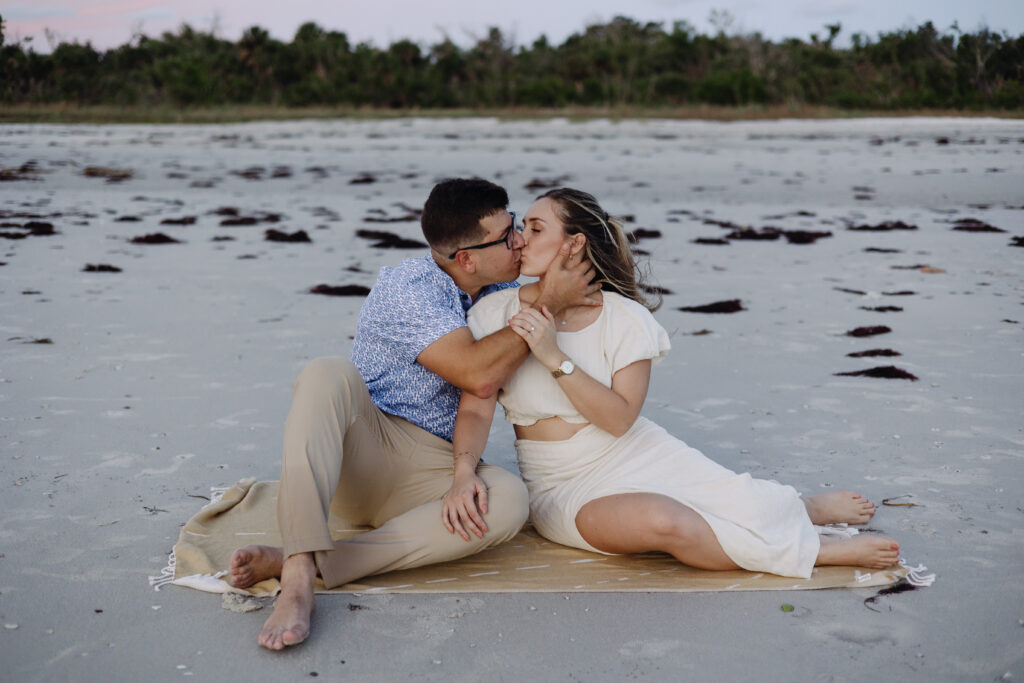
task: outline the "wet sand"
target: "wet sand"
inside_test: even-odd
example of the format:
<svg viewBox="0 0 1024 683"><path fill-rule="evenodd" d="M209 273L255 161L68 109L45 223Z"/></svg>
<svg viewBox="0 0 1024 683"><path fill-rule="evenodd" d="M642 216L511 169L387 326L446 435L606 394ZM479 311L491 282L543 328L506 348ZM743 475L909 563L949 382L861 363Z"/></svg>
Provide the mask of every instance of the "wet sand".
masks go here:
<svg viewBox="0 0 1024 683"><path fill-rule="evenodd" d="M349 677L355 680L681 680L808 679L991 680L1022 677L1024 382L1024 122L980 119L917 119L717 123L693 121L586 122L409 119L355 122L308 121L207 126L1 126L0 148L0 484L4 484L0 564L0 658L14 680L139 680ZM883 595L869 589L788 593L329 596L320 600L310 641L282 655L264 652L254 640L268 611L230 612L217 597L178 587L154 591L146 578L159 573L183 523L217 487L248 477L277 479L282 428L294 377L311 357L347 354L363 294L381 266L422 253L417 212L435 180L477 174L506 185L520 215L542 188L561 182L593 192L609 210L627 216L635 250L647 255L664 304L657 317L672 335L673 351L653 378L645 414L728 467L792 484L807 495L839 487L859 490L880 505L870 528L900 540L905 558L938 574L933 587ZM496 422L485 458L514 471L511 428Z"/></svg>

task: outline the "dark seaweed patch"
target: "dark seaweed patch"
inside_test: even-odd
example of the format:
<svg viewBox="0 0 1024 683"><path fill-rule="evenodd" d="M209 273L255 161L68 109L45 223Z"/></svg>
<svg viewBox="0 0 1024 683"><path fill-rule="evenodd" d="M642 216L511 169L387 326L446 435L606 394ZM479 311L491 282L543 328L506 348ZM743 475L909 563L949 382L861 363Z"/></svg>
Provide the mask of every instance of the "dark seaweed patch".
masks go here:
<svg viewBox="0 0 1024 683"><path fill-rule="evenodd" d="M364 172L351 179L348 184L352 185L369 184L377 182L378 178L372 174Z"/></svg>
<svg viewBox="0 0 1024 683"><path fill-rule="evenodd" d="M663 237L661 231L655 229L637 228L626 234L627 240L631 243L636 244L640 239L657 238Z"/></svg>
<svg viewBox="0 0 1024 683"><path fill-rule="evenodd" d="M760 230L749 228L742 228L729 233L725 237L730 240L744 240L767 241L777 240L782 235L782 231L776 228L766 227Z"/></svg>
<svg viewBox="0 0 1024 683"><path fill-rule="evenodd" d="M138 244L168 244L181 243L180 241L163 233L158 232L135 237L130 240L131 243Z"/></svg>
<svg viewBox="0 0 1024 683"><path fill-rule="evenodd" d="M862 251L870 253L902 253L902 250L898 249L892 249L872 247L867 247Z"/></svg>
<svg viewBox="0 0 1024 683"><path fill-rule="evenodd" d="M864 604L867 608L877 612L880 612L872 606L876 603L878 598L882 596L896 594L915 590L919 587L913 585L905 578L901 578L898 582L888 587L882 589L875 595L865 599ZM948 143L938 143L940 144L949 144Z"/></svg>
<svg viewBox="0 0 1024 683"><path fill-rule="evenodd" d="M1000 233L1008 232L1006 230L996 227L974 218L965 218L956 220L952 229L956 231L973 232Z"/></svg>
<svg viewBox="0 0 1024 683"><path fill-rule="evenodd" d="M917 294L911 290L901 290L899 291L882 292L883 295L890 296L908 296Z"/></svg>
<svg viewBox="0 0 1024 683"><path fill-rule="evenodd" d="M815 231L793 230L787 230L782 232L787 241L792 244L809 244L814 242L819 239L832 236L832 232L828 231Z"/></svg>
<svg viewBox="0 0 1024 683"><path fill-rule="evenodd" d="M910 373L894 366L880 366L863 370L849 372L833 373L837 376L859 376L875 378L896 379L904 379L913 381L917 381L917 377Z"/></svg>
<svg viewBox="0 0 1024 683"><path fill-rule="evenodd" d="M715 245L727 245L730 243L727 239L717 238L697 238L691 241L696 244Z"/></svg>
<svg viewBox="0 0 1024 683"><path fill-rule="evenodd" d="M122 272L121 268L107 264L87 264L82 270L85 272L104 272L115 273Z"/></svg>
<svg viewBox="0 0 1024 683"><path fill-rule="evenodd" d="M291 167L286 166L278 166L273 169L271 176L273 178L288 178L293 175Z"/></svg>
<svg viewBox="0 0 1024 683"><path fill-rule="evenodd" d="M274 229L269 229L265 231L265 240L275 242L294 242L311 243L312 241L308 234L303 229L293 233L288 233Z"/></svg>
<svg viewBox="0 0 1024 683"><path fill-rule="evenodd" d="M901 221L887 221L874 225L867 225L849 226L847 230L856 231L865 231L878 232L900 230L918 230L917 226L907 224Z"/></svg>
<svg viewBox="0 0 1024 683"><path fill-rule="evenodd" d="M114 220L117 222L139 222L143 219L141 217L133 215L123 215Z"/></svg>
<svg viewBox="0 0 1024 683"><path fill-rule="evenodd" d="M221 220L220 225L227 227L250 226L258 224L259 220L255 217L251 216L241 216L237 217L227 218Z"/></svg>
<svg viewBox="0 0 1024 683"><path fill-rule="evenodd" d="M895 265L891 266L892 269L905 270L918 270L931 267L927 264L916 264L912 265Z"/></svg>
<svg viewBox="0 0 1024 683"><path fill-rule="evenodd" d="M1024 247L1024 236L1015 236L1011 237L1011 241L1008 246L1020 247Z"/></svg>
<svg viewBox="0 0 1024 683"><path fill-rule="evenodd" d="M853 352L846 355L849 357L857 358L866 357L895 357L903 355L899 352L891 349L872 349L859 352Z"/></svg>
<svg viewBox="0 0 1024 683"><path fill-rule="evenodd" d="M670 290L663 287L652 285L641 285L641 289L647 294L666 295L670 295L674 293Z"/></svg>
<svg viewBox="0 0 1024 683"><path fill-rule="evenodd" d="M367 216L363 218L364 222L373 223L387 223L414 222L419 220L422 213L422 210L399 203L395 205L404 211L404 213L396 216L389 216L385 210L381 209L370 209Z"/></svg>
<svg viewBox="0 0 1024 683"><path fill-rule="evenodd" d="M846 336L859 337L865 337L878 335L888 333L892 331L888 326L864 326L855 328L846 332Z"/></svg>
<svg viewBox="0 0 1024 683"><path fill-rule="evenodd" d="M211 238L211 241L216 242L231 241L235 241L236 238L230 236L222 235L218 235Z"/></svg>
<svg viewBox="0 0 1024 683"><path fill-rule="evenodd" d="M255 166L240 170L234 170L230 171L231 174L250 180L259 181L257 180L262 180L266 169L262 167Z"/></svg>
<svg viewBox="0 0 1024 683"><path fill-rule="evenodd" d="M94 166L89 166L84 169L82 173L85 177L92 177L105 178L108 184L119 183L132 178L134 175L134 171L127 169L122 169Z"/></svg>
<svg viewBox="0 0 1024 683"><path fill-rule="evenodd" d="M171 225L186 226L195 224L197 217L193 216L184 216L177 218L167 218L160 221L160 225Z"/></svg>
<svg viewBox="0 0 1024 683"><path fill-rule="evenodd" d="M833 287L834 290L842 292L847 293L858 295L866 295L867 293L866 291L858 290L847 288L837 287Z"/></svg>
<svg viewBox="0 0 1024 683"><path fill-rule="evenodd" d="M891 306L879 306L875 307L861 306L860 308L863 310L878 312L899 312L903 311L903 307Z"/></svg>
<svg viewBox="0 0 1024 683"><path fill-rule="evenodd" d="M532 178L524 187L525 190L534 191L555 188L565 184L572 177L568 174L552 178Z"/></svg>
<svg viewBox="0 0 1024 683"><path fill-rule="evenodd" d="M356 231L356 236L361 238L376 241L371 246L374 248L386 248L401 249L424 248L428 246L426 243L416 240L404 238L396 234L384 231L360 229Z"/></svg>
<svg viewBox="0 0 1024 683"><path fill-rule="evenodd" d="M331 296L365 296L369 294L370 289L361 285L351 285L333 286L325 284L320 284L309 289L309 293Z"/></svg>
<svg viewBox="0 0 1024 683"><path fill-rule="evenodd" d="M740 299L727 300L721 301L699 306L680 307L676 310L686 312L716 314L725 314L738 312L746 309L743 308Z"/></svg>
<svg viewBox="0 0 1024 683"><path fill-rule="evenodd" d="M37 161L31 160L24 163L19 168L6 168L0 169L0 182L27 181L38 181L42 179L38 177L39 172Z"/></svg>
<svg viewBox="0 0 1024 683"><path fill-rule="evenodd" d="M221 207L210 212L211 214L223 216L236 216L240 215L239 209L234 207Z"/></svg>

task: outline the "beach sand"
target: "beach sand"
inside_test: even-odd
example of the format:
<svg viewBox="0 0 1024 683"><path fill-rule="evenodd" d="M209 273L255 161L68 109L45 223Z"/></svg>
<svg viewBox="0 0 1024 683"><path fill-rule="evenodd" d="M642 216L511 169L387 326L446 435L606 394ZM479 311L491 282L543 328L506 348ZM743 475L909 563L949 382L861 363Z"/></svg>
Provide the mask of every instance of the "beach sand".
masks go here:
<svg viewBox="0 0 1024 683"><path fill-rule="evenodd" d="M529 121L407 119L388 121L306 121L209 126L0 126L0 411L0 655L6 680L295 680L316 675L357 680L820 680L987 681L1024 676L1024 247L1024 121L979 119L882 119L717 123L693 121ZM876 598L869 589L789 593L611 594L342 595L320 598L309 642L280 654L260 649L255 637L270 609L241 613L222 608L220 597L170 585L156 592L146 579L163 569L181 526L217 487L248 477L278 479L281 435L294 378L310 358L348 353L362 296L380 268L423 250L376 246L422 238L414 214L437 179L475 174L505 184L520 215L546 183L589 190L643 236L635 247L649 253L654 283L668 291L657 317L672 335L673 351L654 376L644 414L728 467L791 484L806 494L849 487L880 503L871 528L900 540L905 560L937 573L934 586ZM511 428L496 421L485 458L515 470ZM727 315L678 311L738 298L742 310ZM891 366L918 379L836 375ZM317 285L352 286L356 296L310 294ZM289 236L304 230L311 242L266 241L269 228ZM177 243L132 243L160 232ZM854 329L882 327L886 333L854 337ZM900 355L849 357L876 348Z"/></svg>

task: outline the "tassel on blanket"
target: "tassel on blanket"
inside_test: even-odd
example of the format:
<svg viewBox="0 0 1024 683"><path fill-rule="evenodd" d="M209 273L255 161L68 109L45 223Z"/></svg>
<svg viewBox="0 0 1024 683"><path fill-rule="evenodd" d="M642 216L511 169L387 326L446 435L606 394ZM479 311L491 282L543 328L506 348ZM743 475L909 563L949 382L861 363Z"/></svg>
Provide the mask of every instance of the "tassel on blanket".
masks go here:
<svg viewBox="0 0 1024 683"><path fill-rule="evenodd" d="M174 580L174 576L176 564L175 554L172 548L168 558L168 565L163 568L158 576L149 576L149 584L154 587L154 591L160 591L162 587L169 584Z"/></svg>
<svg viewBox="0 0 1024 683"><path fill-rule="evenodd" d="M900 566L907 570L906 580L912 585L916 587L927 587L932 585L936 579L936 573L925 574L928 568L921 563L915 567L911 567L901 558L899 562Z"/></svg>

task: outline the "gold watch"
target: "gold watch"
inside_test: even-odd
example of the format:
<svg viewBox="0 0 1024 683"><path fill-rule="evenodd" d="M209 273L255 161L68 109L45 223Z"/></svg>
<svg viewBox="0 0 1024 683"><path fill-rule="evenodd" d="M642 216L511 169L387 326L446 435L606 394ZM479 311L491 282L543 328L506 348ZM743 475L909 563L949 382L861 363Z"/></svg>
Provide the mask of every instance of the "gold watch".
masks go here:
<svg viewBox="0 0 1024 683"><path fill-rule="evenodd" d="M575 370L575 366L571 359L563 360L556 369L551 372L552 376L557 379L562 376L571 374Z"/></svg>

